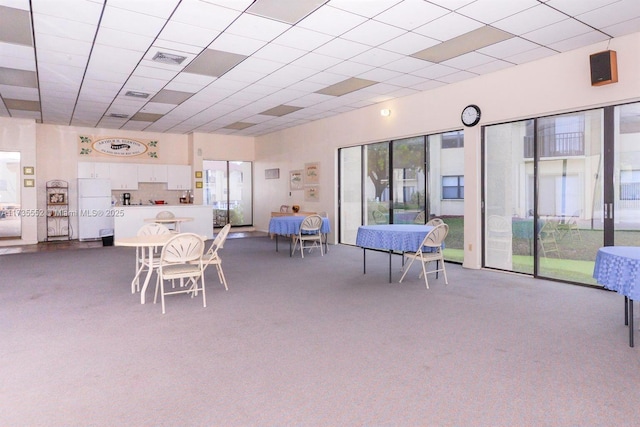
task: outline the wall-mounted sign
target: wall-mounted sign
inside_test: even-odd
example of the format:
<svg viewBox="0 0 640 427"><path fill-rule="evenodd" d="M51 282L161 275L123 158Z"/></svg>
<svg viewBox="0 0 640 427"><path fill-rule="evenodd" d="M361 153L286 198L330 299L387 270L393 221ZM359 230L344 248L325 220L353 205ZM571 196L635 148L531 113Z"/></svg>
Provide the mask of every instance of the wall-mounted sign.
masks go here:
<svg viewBox="0 0 640 427"><path fill-rule="evenodd" d="M138 141L126 138L108 138L96 140L92 145L93 149L101 153L113 156L124 156L128 157L133 156L137 156L145 153L149 149L146 145Z"/></svg>
<svg viewBox="0 0 640 427"><path fill-rule="evenodd" d="M145 155L151 158L158 158L158 141L154 140L146 141L136 140L128 138L116 137L96 137L94 136L79 136L79 153L81 156L94 157L102 156L131 157Z"/></svg>

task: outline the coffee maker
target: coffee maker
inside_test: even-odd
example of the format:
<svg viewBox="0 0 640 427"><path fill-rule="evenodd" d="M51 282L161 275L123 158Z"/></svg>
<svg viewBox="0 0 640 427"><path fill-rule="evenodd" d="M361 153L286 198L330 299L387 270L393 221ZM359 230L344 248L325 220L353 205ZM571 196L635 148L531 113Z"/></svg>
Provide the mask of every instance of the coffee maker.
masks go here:
<svg viewBox="0 0 640 427"><path fill-rule="evenodd" d="M123 205L128 205L132 204L130 202L131 198L131 194L127 192L126 192L122 194L123 201Z"/></svg>

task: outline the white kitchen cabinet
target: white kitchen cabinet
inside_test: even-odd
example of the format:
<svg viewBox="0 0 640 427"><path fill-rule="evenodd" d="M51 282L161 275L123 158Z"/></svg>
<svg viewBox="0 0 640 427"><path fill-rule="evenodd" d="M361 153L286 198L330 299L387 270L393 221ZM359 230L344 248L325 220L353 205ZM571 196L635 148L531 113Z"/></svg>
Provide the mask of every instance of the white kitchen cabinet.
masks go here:
<svg viewBox="0 0 640 427"><path fill-rule="evenodd" d="M191 177L191 166L187 165L168 165L168 180L167 189L172 190L188 190L192 188Z"/></svg>
<svg viewBox="0 0 640 427"><path fill-rule="evenodd" d="M110 179L110 163L92 162L78 162L78 178L93 178Z"/></svg>
<svg viewBox="0 0 640 427"><path fill-rule="evenodd" d="M159 182L157 183L167 182L167 165L142 164L138 164L137 166L138 182Z"/></svg>
<svg viewBox="0 0 640 427"><path fill-rule="evenodd" d="M110 177L112 190L138 190L138 168L136 164L126 163L114 163L110 165Z"/></svg>

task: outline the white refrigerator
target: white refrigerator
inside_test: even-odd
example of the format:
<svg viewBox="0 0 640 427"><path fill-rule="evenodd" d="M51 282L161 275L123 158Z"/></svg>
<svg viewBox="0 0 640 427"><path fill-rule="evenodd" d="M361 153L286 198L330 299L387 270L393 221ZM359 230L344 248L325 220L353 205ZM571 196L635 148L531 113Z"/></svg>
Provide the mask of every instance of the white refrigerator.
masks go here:
<svg viewBox="0 0 640 427"><path fill-rule="evenodd" d="M113 233L114 225L111 202L111 183L109 179L81 179L78 179L78 240L96 240L101 239L101 230L108 230Z"/></svg>

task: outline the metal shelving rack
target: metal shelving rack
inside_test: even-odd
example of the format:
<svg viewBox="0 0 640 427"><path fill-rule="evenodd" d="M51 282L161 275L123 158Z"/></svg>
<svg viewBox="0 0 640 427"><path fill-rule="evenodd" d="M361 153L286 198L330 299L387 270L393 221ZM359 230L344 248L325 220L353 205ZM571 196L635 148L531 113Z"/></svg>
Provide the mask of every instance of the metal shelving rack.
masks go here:
<svg viewBox="0 0 640 427"><path fill-rule="evenodd" d="M60 180L51 180L46 183L46 208L47 241L62 240L71 240L69 214L69 187L68 182Z"/></svg>

